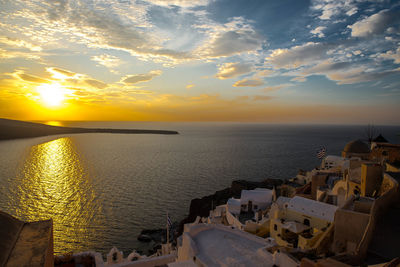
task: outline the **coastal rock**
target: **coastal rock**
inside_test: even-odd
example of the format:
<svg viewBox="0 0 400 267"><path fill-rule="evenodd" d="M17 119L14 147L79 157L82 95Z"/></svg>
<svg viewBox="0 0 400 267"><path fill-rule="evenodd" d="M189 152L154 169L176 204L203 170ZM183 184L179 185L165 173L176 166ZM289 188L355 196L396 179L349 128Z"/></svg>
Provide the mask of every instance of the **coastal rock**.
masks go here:
<svg viewBox="0 0 400 267"><path fill-rule="evenodd" d="M204 217L209 216L209 211L219 205L226 204L226 203L230 197L240 198L241 190L252 190L256 188L266 188L271 189L274 187L280 186L284 181L277 179L266 179L259 182L248 181L244 180L239 180L233 181L230 187L222 190L217 191L213 194L199 199L200 198L193 199L190 204L189 214L186 218L181 221L178 230L178 236L182 234L184 224L194 222L197 216Z"/></svg>
<svg viewBox="0 0 400 267"><path fill-rule="evenodd" d="M140 234L137 238L139 241L144 242L148 242L152 241L152 237L148 235L142 234Z"/></svg>
<svg viewBox="0 0 400 267"><path fill-rule="evenodd" d="M189 215L180 222L181 223L174 222L170 231L170 238L171 242L176 243L176 238L182 234L184 224L194 222L197 216L205 217L209 216L209 211L219 205L225 204L230 197L240 198L241 192L243 190L252 190L256 188L266 188L271 189L274 187L276 188L283 184L285 181L278 179L267 179L257 182L242 180L237 180L232 182L230 187L215 192L214 194L200 198L192 199L189 210ZM153 242L156 244L146 254L150 255L156 252L159 247L158 244L166 242L166 229L143 229L137 239L142 242Z"/></svg>
<svg viewBox="0 0 400 267"><path fill-rule="evenodd" d="M166 241L166 230L165 228L162 228L158 229L146 229L142 230L137 239L142 242L148 242L153 241L156 243L165 243ZM173 222L172 226L170 229L170 239L171 241L175 239L176 237L176 230L178 226L178 222Z"/></svg>

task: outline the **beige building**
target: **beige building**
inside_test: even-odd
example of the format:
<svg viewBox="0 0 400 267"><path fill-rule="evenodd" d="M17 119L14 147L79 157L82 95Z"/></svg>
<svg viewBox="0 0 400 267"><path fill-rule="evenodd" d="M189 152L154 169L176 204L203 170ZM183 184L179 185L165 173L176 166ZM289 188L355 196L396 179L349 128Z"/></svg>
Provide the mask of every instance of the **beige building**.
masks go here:
<svg viewBox="0 0 400 267"><path fill-rule="evenodd" d="M290 248L299 248L303 250L320 249L321 242L333 231L332 224L334 220L334 215L338 207L325 203L297 196L296 196L286 203L281 208L276 205L271 206L270 218L270 236L275 239L278 245Z"/></svg>
<svg viewBox="0 0 400 267"><path fill-rule="evenodd" d="M378 190L376 198L366 197L351 197L348 201L345 206L337 210L335 215L334 226L335 227L334 234L333 251L336 253L344 253L356 256L361 259L365 256L373 235L378 219L389 206L400 199L399 185L398 181L391 176L390 173L384 173L383 178L379 186L373 190Z"/></svg>

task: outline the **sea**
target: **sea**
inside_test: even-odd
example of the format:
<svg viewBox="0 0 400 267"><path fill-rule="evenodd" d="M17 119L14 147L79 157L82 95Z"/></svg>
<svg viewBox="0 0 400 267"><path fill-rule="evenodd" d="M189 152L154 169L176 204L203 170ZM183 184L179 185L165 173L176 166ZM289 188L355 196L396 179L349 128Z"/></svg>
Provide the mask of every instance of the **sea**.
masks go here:
<svg viewBox="0 0 400 267"><path fill-rule="evenodd" d="M286 179L295 177L299 169L310 170L320 165L321 160L316 157L317 151L324 146L330 155L339 155L348 141L366 138L366 126L332 125L287 125L244 123L171 123L141 122L56 122L63 126L103 128L150 129L177 130L180 135L86 133L0 141L0 209L22 220L31 221L53 218L54 236L54 253L59 254L92 250L106 254L115 246L126 255L136 249L143 251L155 244L143 244L136 239L142 229L165 228L167 214L175 221L180 221L188 214L190 201L195 198L200 198L230 186L232 181L240 179L258 181L268 178ZM400 143L400 126L375 126L374 130L393 143Z"/></svg>

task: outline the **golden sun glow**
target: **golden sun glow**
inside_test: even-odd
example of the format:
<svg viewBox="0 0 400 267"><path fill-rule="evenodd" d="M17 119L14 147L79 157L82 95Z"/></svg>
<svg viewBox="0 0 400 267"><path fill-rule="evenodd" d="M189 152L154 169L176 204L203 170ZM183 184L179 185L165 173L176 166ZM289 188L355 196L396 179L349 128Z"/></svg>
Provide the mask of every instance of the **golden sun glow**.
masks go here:
<svg viewBox="0 0 400 267"><path fill-rule="evenodd" d="M65 99L65 90L60 84L56 83L51 83L53 84L43 84L37 87L37 91L40 95L41 100L47 105L50 106L60 106Z"/></svg>

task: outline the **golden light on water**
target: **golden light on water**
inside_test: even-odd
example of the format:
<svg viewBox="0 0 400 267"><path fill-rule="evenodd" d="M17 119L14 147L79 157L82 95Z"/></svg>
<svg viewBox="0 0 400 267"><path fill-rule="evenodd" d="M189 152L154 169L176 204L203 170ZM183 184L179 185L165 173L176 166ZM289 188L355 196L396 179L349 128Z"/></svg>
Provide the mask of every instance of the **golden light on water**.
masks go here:
<svg viewBox="0 0 400 267"><path fill-rule="evenodd" d="M98 218L102 218L102 209L100 204L96 202L96 196L90 179L85 172L81 161L74 145L70 138L61 138L56 140L41 144L32 147L21 172L23 176L17 179L20 184L15 187L17 199L13 206L17 207L16 213L18 217L28 221L32 221L53 218L54 242L54 249L55 253L64 253L70 251L76 251L88 249L88 247L82 247L82 243L90 244L90 240L95 237L98 243L102 230L95 233L93 229L101 227L102 223Z"/></svg>
<svg viewBox="0 0 400 267"><path fill-rule="evenodd" d="M48 121L44 122L46 125L55 126L65 126L59 121Z"/></svg>

